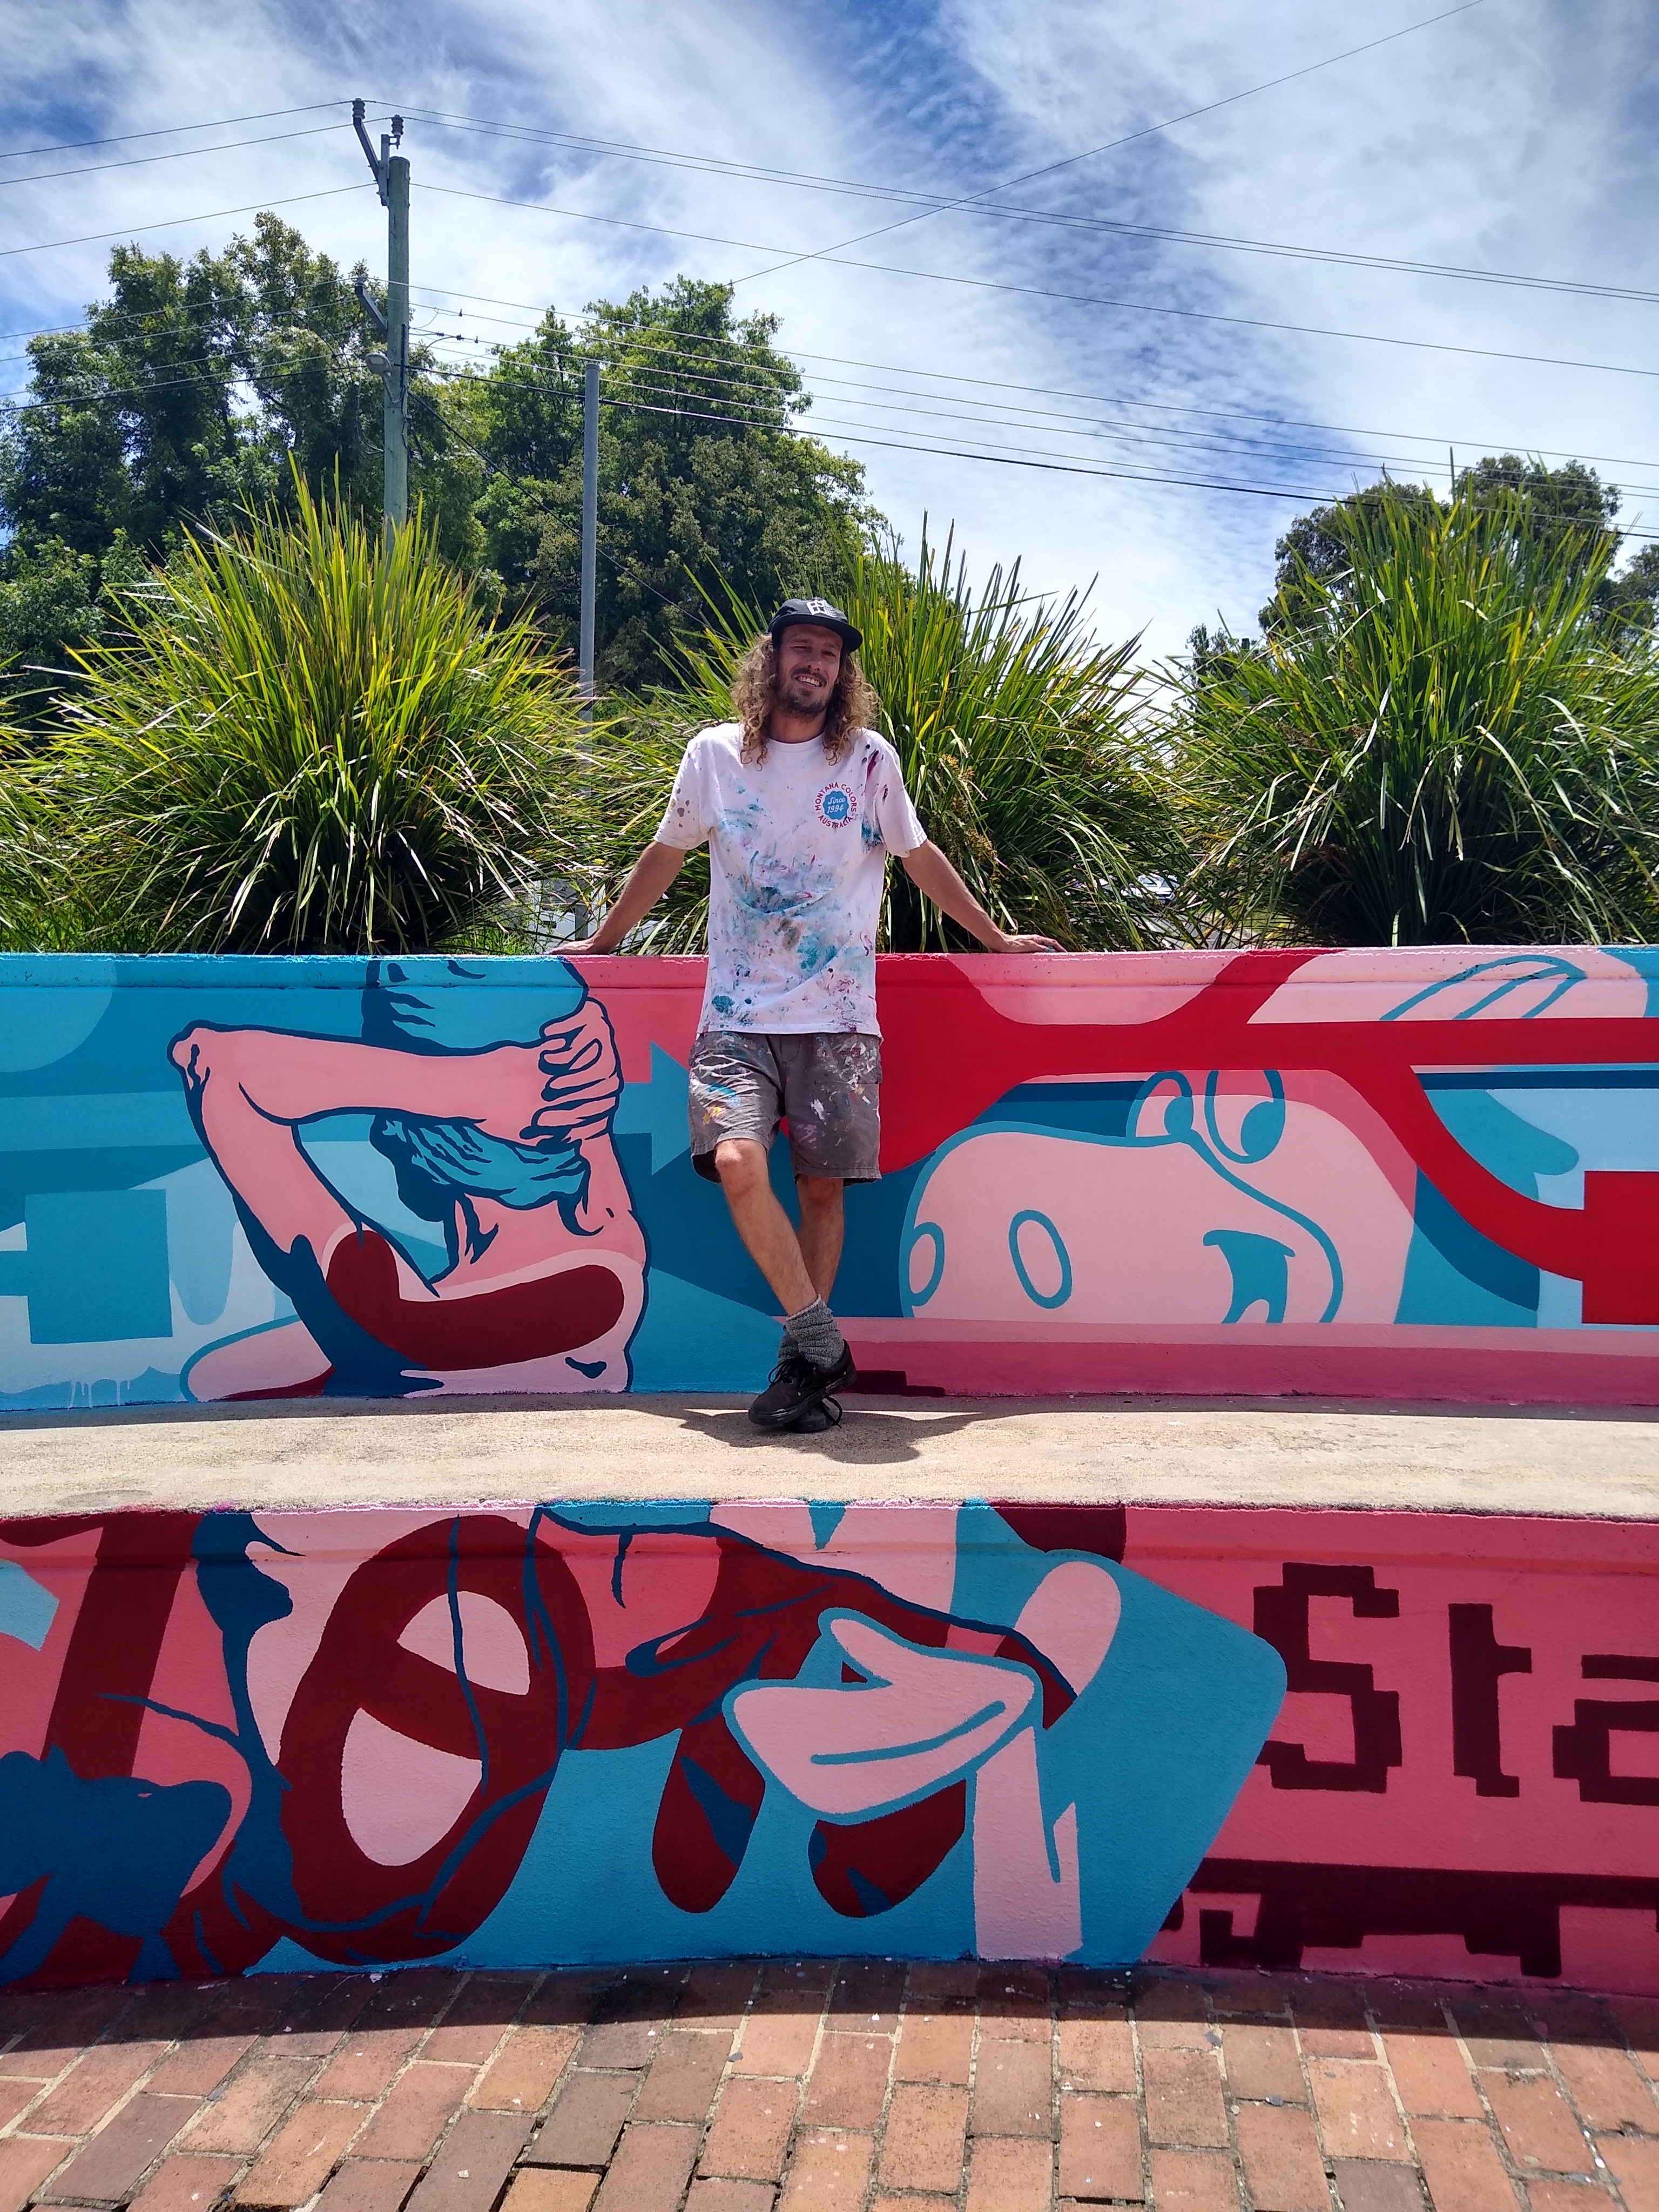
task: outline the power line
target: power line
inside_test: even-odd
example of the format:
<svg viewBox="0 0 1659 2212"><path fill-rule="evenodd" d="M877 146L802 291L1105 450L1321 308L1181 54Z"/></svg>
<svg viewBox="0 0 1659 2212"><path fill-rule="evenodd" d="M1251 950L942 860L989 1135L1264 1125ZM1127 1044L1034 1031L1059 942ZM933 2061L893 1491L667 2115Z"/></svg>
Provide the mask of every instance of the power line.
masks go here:
<svg viewBox="0 0 1659 2212"><path fill-rule="evenodd" d="M1341 493L1291 486L1267 486L1088 465L1066 456L1036 457L1040 449L993 451L958 445L932 444L896 437L878 437L839 429L835 434L841 443L1103 479L1214 490L1245 495L1330 504L1345 496ZM602 404L625 411L717 423L730 428L764 426L780 435L811 440L811 428L788 422L751 426L729 413L717 413L708 408L670 407L641 401L606 398ZM1619 534L1634 539L1659 539L1659 533L1626 528ZM535 386L543 380L529 375L508 380ZM706 399L706 395L694 392L685 396Z"/></svg>
<svg viewBox="0 0 1659 2212"><path fill-rule="evenodd" d="M993 403L957 400L957 408L929 406L923 402L955 395L914 393L830 377L821 381L844 385L855 397L829 395L829 405L969 423L988 429L1034 430L1048 436L1103 439L1114 443L1182 447L1225 454L1240 453L1259 460L1327 461L1352 466L1430 468L1437 474L1451 474L1455 465L1441 460L1431 465L1419 455L1332 450L1307 445L1279 445L1257 436L1225 441L1219 434L1073 415L1054 410L1018 409L1016 414L1037 417L1036 422L1012 420L1008 412L988 413ZM681 376L705 396L770 422L778 405L800 405L778 392L750 404L726 395L761 389L757 377L722 376L705 368L679 368L659 372ZM699 358L682 348L635 342L641 355L684 364ZM801 427L810 435L815 424L845 424L848 418L814 408ZM430 343L483 343L463 334L428 330L422 334ZM688 396L684 386L656 386L635 379L633 388ZM1626 484L1620 489L1659 495L1659 486ZM956 411L963 405L981 408L979 416ZM866 398L856 395L866 392L888 395ZM859 422L851 426L880 428Z"/></svg>
<svg viewBox="0 0 1659 2212"><path fill-rule="evenodd" d="M134 143L160 136L176 135L194 131L231 127L249 122L274 119L346 105L337 100L196 124L187 124L79 142L61 142L30 148L9 149L0 153L0 160L29 158L57 152L88 149L112 144Z"/></svg>
<svg viewBox="0 0 1659 2212"><path fill-rule="evenodd" d="M40 181L84 176L118 169L291 141L330 133L340 127L337 121L323 125L216 143L213 145L176 149L100 163L0 178L0 188Z"/></svg>
<svg viewBox="0 0 1659 2212"><path fill-rule="evenodd" d="M1659 461L1542 447L1531 440L1480 438L1449 439L1443 434L1408 433L1253 413L1247 410L1198 408L1188 404L1103 395L1063 387L1035 386L1004 380L970 376L963 373L870 362L854 357L830 356L800 347L778 349L796 362L828 362L836 366L867 368L877 373L914 377L1045 397L1078 399L1105 405L1133 405L1166 413L1194 415L1213 420L1256 422L1289 428L1310 428L1334 434L1389 439L1433 445L1439 452L1450 446L1515 450L1559 459L1574 459L1620 467L1659 468ZM444 299L471 301L477 305L515 307L524 313L539 316L546 312L535 305L435 287L416 287ZM677 334L688 343L740 349L739 340L682 331ZM511 323L501 318L486 316L479 319L533 332L538 325Z"/></svg>
<svg viewBox="0 0 1659 2212"><path fill-rule="evenodd" d="M124 226L118 229L70 239L0 248L0 258L42 251L56 251L86 244L125 239L157 229L209 222L243 214L262 212L269 209L372 190L371 184L352 185L257 202L239 207L215 210L143 224Z"/></svg>
<svg viewBox="0 0 1659 2212"><path fill-rule="evenodd" d="M828 250L811 257L832 266L1074 304L1299 335L1312 335L1352 342L1649 379L1659 378L1659 369L1413 338L1394 334L1360 332L1106 296L1082 295L1064 289L859 261ZM448 197L747 251L771 253L781 249L750 241L509 198L428 184L422 190Z"/></svg>
<svg viewBox="0 0 1659 2212"><path fill-rule="evenodd" d="M1639 304L1659 304L1659 290L1367 253L1354 249L1309 246L1018 205L976 204L917 191L605 140L412 107L407 112L424 126L499 139L510 143L552 145L745 183L782 184L799 190L914 205L921 215L957 211L1082 232L1144 239L1311 263L1316 265L1348 267Z"/></svg>
<svg viewBox="0 0 1659 2212"><path fill-rule="evenodd" d="M914 438L871 435L866 425L835 431L839 443L1103 480L1217 491L1238 495L1328 503L1343 495L1291 485L1267 486L1155 471L1109 467L1031 448L988 449L982 445L930 443ZM782 436L810 440L811 428L784 421L758 426L745 422L742 414L714 412L704 392L675 393L672 386L654 388L661 398L682 396L703 402L701 407L668 406L652 401L608 397L602 403L614 410L693 422L708 422L732 428L764 427ZM145 393L220 383L219 378L206 373L126 388ZM30 402L23 405L60 409L114 396L107 392L77 400ZM298 363L263 372L283 377L306 374L312 364ZM547 379L498 371L508 381L541 387ZM1618 534L1634 540L1659 541L1659 533L1626 528ZM443 381L455 374L446 364L430 363L430 373ZM24 411L17 402L0 403L14 415Z"/></svg>
<svg viewBox="0 0 1659 2212"><path fill-rule="evenodd" d="M1484 0L1459 0L1459 4L1364 44L1206 104L1072 156L1014 176L963 197L954 204L967 208L1004 190L1011 190L1190 120L1387 45L1484 4ZM927 219L931 210L807 254L791 255L787 260L734 281L749 282L811 259L833 258L848 247Z"/></svg>
<svg viewBox="0 0 1659 2212"><path fill-rule="evenodd" d="M1368 435L1411 439L1418 434L1364 432L1354 427L1295 422L1284 418L1172 406L1154 401L1123 401L1121 398L1009 384L994 380L966 378L950 372L919 371L887 364L842 362L842 357L811 356L803 357L836 362L914 377L927 376L937 381L975 384L985 389L1032 392L1038 396L1071 398L1109 406L1131 405L1154 410L1160 413L1194 416L1205 420L1260 422L1279 427L1322 429L1345 435ZM1157 426L1130 422L1114 424L1090 422L1085 428L1074 430L1066 427L1060 410L1024 408L1016 411L1049 418L1034 426L1010 421L1006 411L986 422L985 428L1023 428L1035 427L1050 435L1073 437L1089 434L1101 435L1118 443L1180 444L1225 453L1230 448L1179 428L1165 433ZM1354 466L1368 465L1386 469L1392 465L1441 472L1439 462L1430 463L1424 456L1357 453L1334 453L1303 445L1275 447L1257 437L1257 459L1333 459ZM981 418L957 416L918 403L934 398L955 398L951 395L913 392L889 386L858 386L852 380L830 377L823 380L853 389L889 393L896 405L889 405L883 399L831 398L830 405L874 407L884 412L902 412L971 422ZM725 348L751 378L775 375L775 370L746 355L735 340L692 332L679 332L682 346L668 346L655 334L645 349L702 362L709 357L690 350L694 346ZM66 410L96 404L102 399L129 393L147 394L159 390L173 389L191 380L176 379L162 384L152 380L142 385L119 387L104 386L101 391L55 400L39 398L21 402L21 406ZM1634 460L1630 457L1589 456L1622 466L1654 467L1659 464ZM495 300L489 295L448 295L445 296L489 299L489 304L520 307L525 313L535 313L532 304ZM287 375L300 373L297 366L277 370L264 363L264 373ZM847 419L826 416L821 410L815 420L829 426ZM1626 484L1620 489L1638 495L1653 489L1648 486ZM957 402L988 410L992 403L969 400ZM427 333L453 341L463 334ZM307 331L304 324L288 326L298 334ZM9 402L10 411L18 411L20 403ZM873 426L860 423L846 427L863 428ZM1471 441L1467 443L1490 445L1492 441Z"/></svg>

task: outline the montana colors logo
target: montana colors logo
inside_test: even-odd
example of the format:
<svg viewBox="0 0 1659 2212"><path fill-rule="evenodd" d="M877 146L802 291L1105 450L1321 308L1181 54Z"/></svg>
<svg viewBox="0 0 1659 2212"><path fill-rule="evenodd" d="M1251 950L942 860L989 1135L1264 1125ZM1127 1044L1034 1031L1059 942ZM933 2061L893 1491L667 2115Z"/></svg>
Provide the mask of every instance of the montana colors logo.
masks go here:
<svg viewBox="0 0 1659 2212"><path fill-rule="evenodd" d="M817 797L816 808L818 817L826 825L837 828L845 825L854 815L855 801L853 793L844 785L832 783L823 788Z"/></svg>

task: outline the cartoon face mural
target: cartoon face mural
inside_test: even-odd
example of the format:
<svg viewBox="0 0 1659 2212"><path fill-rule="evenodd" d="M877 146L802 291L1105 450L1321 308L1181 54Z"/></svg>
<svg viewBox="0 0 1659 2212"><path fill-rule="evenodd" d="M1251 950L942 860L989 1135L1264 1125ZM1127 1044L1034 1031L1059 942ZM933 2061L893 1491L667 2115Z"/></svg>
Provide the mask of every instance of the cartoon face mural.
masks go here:
<svg viewBox="0 0 1659 2212"><path fill-rule="evenodd" d="M884 1180L848 1191L847 1246L835 1297L861 1369L925 1389L1293 1389L1618 1401L1659 1398L1659 1021L1650 1010L1659 962L1650 951L1431 949L882 960ZM0 1407L466 1391L752 1390L776 1353L774 1304L713 1188L691 1171L685 1117L686 1066L702 997L702 963L690 959L398 961L0 957ZM775 1146L775 1185L790 1204L787 1147Z"/></svg>
<svg viewBox="0 0 1659 2212"><path fill-rule="evenodd" d="M0 1883L15 1893L0 1917L0 1981L210 1974L308 1961L510 1960L811 1948L1125 1959L1145 1948L1219 1826L1279 1708L1285 1668L1267 1642L1121 1567L1121 1511L745 1505L144 1515L0 1523Z"/></svg>

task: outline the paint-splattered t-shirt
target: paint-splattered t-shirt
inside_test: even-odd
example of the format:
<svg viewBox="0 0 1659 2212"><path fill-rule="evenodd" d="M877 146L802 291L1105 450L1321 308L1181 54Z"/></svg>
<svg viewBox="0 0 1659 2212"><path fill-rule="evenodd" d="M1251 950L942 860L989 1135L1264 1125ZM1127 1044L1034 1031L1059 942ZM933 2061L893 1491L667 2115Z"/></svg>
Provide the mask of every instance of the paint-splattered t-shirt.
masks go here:
<svg viewBox="0 0 1659 2212"><path fill-rule="evenodd" d="M741 726L732 723L700 732L687 745L656 842L687 851L707 840L710 849L709 969L700 1029L783 1034L860 1032L877 1036L874 947L887 854L906 855L927 840L906 790L897 755L880 734L865 729L833 768L826 762L823 743L769 744L758 766L741 760Z"/></svg>

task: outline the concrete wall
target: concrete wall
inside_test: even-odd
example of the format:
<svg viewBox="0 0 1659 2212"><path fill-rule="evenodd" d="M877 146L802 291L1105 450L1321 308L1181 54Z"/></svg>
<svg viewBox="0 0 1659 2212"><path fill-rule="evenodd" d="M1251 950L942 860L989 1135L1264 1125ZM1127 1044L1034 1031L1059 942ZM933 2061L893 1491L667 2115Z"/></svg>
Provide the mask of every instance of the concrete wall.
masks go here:
<svg viewBox="0 0 1659 2212"><path fill-rule="evenodd" d="M1485 950L883 960L884 1180L849 1193L849 1241L836 1297L863 1369L910 1389L1276 1391L1659 1403L1659 1026L1651 1003L1659 953ZM700 961L393 961L0 957L0 1406L42 1407L333 1394L751 1389L763 1378L777 1345L770 1297L686 1151L685 1071L702 983Z"/></svg>
<svg viewBox="0 0 1659 2212"><path fill-rule="evenodd" d="M430 1960L500 1966L758 1952L1136 1959L1525 1978L1659 1993L1658 1526L1424 1514L1055 1504L663 1504L123 1513L0 1522L0 1983Z"/></svg>

